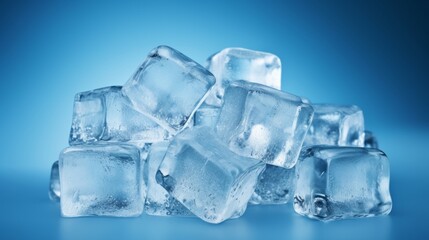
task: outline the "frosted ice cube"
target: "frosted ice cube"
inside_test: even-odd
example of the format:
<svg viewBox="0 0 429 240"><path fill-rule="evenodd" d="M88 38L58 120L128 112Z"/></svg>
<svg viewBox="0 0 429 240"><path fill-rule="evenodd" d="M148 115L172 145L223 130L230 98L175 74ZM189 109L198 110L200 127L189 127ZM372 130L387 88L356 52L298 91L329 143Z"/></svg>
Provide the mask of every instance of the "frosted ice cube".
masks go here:
<svg viewBox="0 0 429 240"><path fill-rule="evenodd" d="M365 131L364 134L364 146L368 148L378 148L378 141L377 139L371 131Z"/></svg>
<svg viewBox="0 0 429 240"><path fill-rule="evenodd" d="M251 196L254 191L258 176L265 169L265 164L259 161L249 158L242 157L232 152L221 142L211 132L210 128L204 127L196 127L188 129L177 135L170 145L158 171L156 176L157 182L163 186L171 195L185 206L194 214L205 221L212 223L219 223L230 218L241 216L244 212Z"/></svg>
<svg viewBox="0 0 429 240"><path fill-rule="evenodd" d="M312 123L305 139L304 146L319 145L327 145L350 146L356 146L363 147L364 141L364 119L362 110L358 107L353 105L343 105L321 104L313 104L314 112L313 122Z"/></svg>
<svg viewBox="0 0 429 240"><path fill-rule="evenodd" d="M182 130L193 116L194 112L205 99L210 89L212 88L216 81L213 75L203 67L178 51L167 46L159 46L151 51L147 58L130 80L123 87L123 91L130 99L136 107L140 111L162 126L170 132L174 134Z"/></svg>
<svg viewBox="0 0 429 240"><path fill-rule="evenodd" d="M256 188L250 200L250 204L285 204L289 202L293 195L294 190L295 186L295 168L288 169L272 165L267 164L264 172L260 174Z"/></svg>
<svg viewBox="0 0 429 240"><path fill-rule="evenodd" d="M142 147L144 143L162 141L170 137L167 131L141 113L135 110L127 97L122 94L120 86L113 86L93 90L76 94L75 98L73 118L69 141L70 145L74 145L99 141L116 142L127 142Z"/></svg>
<svg viewBox="0 0 429 240"><path fill-rule="evenodd" d="M59 174L59 165L58 161L55 161L52 166L51 169L50 181L49 190L49 196L52 201L60 201L61 193L60 181ZM140 155L141 161L146 161L149 149L151 144L145 144L142 148L138 149L140 150ZM145 181L141 183L141 184L143 188L146 188ZM145 197L145 192L142 192L143 196L144 199Z"/></svg>
<svg viewBox="0 0 429 240"><path fill-rule="evenodd" d="M60 191L60 187L59 170L58 161L56 161L52 164L50 177L49 192L49 198L53 201L57 201L57 203L60 199L61 192Z"/></svg>
<svg viewBox="0 0 429 240"><path fill-rule="evenodd" d="M60 155L59 165L61 188L61 209L62 215L67 217L90 216L113 216L118 217L137 216L141 214L143 210L144 198L146 189L142 183L142 173L140 157L138 149L131 145L120 144L110 145L98 144L100 145L81 145L69 147L63 150Z"/></svg>
<svg viewBox="0 0 429 240"><path fill-rule="evenodd" d="M299 97L268 87L259 84L242 81L234 81L225 92L224 101L216 128L216 131L220 138L228 144L230 149L236 153L243 156L255 158L265 162L269 164L287 168L291 168L295 165L303 143L305 135L311 123L313 113L313 109L309 104L303 103Z"/></svg>
<svg viewBox="0 0 429 240"><path fill-rule="evenodd" d="M194 126L205 126L210 127L214 129L218 119L220 111L220 107L213 106L205 104L202 104L195 113L194 118Z"/></svg>
<svg viewBox="0 0 429 240"><path fill-rule="evenodd" d="M281 63L279 58L273 54L241 48L227 48L213 55L207 59L207 69L213 73L217 80L215 87L207 98L206 103L219 106L221 105L224 92L231 82L238 80L244 80L261 84L280 90L281 88Z"/></svg>
<svg viewBox="0 0 429 240"><path fill-rule="evenodd" d="M296 167L297 181L294 197L294 208L297 213L308 217L326 221L343 218L364 217L369 217L379 215L386 215L391 211L392 205L389 189L389 163L385 154L379 150L366 148L326 146L314 146L304 150Z"/></svg>
<svg viewBox="0 0 429 240"><path fill-rule="evenodd" d="M169 145L169 142L160 142L152 144L149 154L146 160L145 171L144 175L147 183L147 195L145 205L145 213L150 215L165 216L189 216L194 215L179 202L175 199L160 185L156 181L156 173L161 163Z"/></svg>

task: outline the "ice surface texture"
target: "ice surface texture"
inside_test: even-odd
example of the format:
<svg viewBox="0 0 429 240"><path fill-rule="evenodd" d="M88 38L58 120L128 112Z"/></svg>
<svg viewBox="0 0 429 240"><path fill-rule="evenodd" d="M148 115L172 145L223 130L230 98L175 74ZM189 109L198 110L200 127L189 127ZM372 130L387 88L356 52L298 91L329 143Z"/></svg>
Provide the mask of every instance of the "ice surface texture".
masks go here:
<svg viewBox="0 0 429 240"><path fill-rule="evenodd" d="M238 80L244 80L262 84L280 90L281 88L281 63L279 58L273 54L241 48L227 48L209 57L206 64L209 71L213 73L217 80L216 85L209 97L207 98L206 103L213 105L219 106L221 105L224 92L231 82Z"/></svg>
<svg viewBox="0 0 429 240"><path fill-rule="evenodd" d="M143 210L145 191L143 187L141 173L142 171L139 151L134 146L125 144L105 145L82 145L69 147L63 150L60 155L59 164L61 188L61 209L62 215L67 217L90 216L109 216L122 217L137 216L141 214Z"/></svg>
<svg viewBox="0 0 429 240"><path fill-rule="evenodd" d="M321 104L313 104L314 112L314 116L313 121L305 139L304 146L319 145L326 145L349 146L355 146L364 147L364 119L362 110L358 107L353 105L343 105Z"/></svg>
<svg viewBox="0 0 429 240"><path fill-rule="evenodd" d="M292 168L295 164L301 149L304 138L312 119L313 113L313 109L309 104L303 103L299 97L259 84L242 81L234 81L227 89L225 93L223 105L216 128L216 132L222 140L228 144L230 149L236 153L243 156L255 158L265 162L269 164L287 168Z"/></svg>
<svg viewBox="0 0 429 240"><path fill-rule="evenodd" d="M389 163L385 154L379 150L375 149L348 147L322 146L315 146L307 149L303 152L296 167L297 179L296 190L294 196L294 208L297 213L309 217L324 221L343 218L364 217L368 217L387 214L391 211L392 205L389 189L389 180L390 176Z"/></svg>
<svg viewBox="0 0 429 240"><path fill-rule="evenodd" d="M202 66L176 50L166 46L160 46L151 51L146 60L128 82L123 87L123 91L130 99L139 110L173 134L175 134L186 126L192 117L194 112L206 97L209 91L214 85L216 80L212 74Z"/></svg>
<svg viewBox="0 0 429 240"><path fill-rule="evenodd" d="M169 135L167 131L141 113L135 110L127 97L123 95L120 86L112 86L76 94L75 98L72 124L69 141L70 145L74 145L99 141L114 142L127 142L141 146L148 142L154 142L168 139Z"/></svg>
<svg viewBox="0 0 429 240"><path fill-rule="evenodd" d="M265 164L259 161L249 158L242 157L232 152L211 133L210 129L206 127L193 127L195 128L185 130L181 134L177 135L170 145L157 174L157 182L163 186L170 194L188 208L191 212L205 221L212 223L219 223L227 219L241 216L244 212L251 196L254 191L258 176L265 169Z"/></svg>
<svg viewBox="0 0 429 240"><path fill-rule="evenodd" d="M156 173L167 150L169 142L160 142L151 145L149 154L146 160L144 175L147 185L147 196L145 204L145 213L150 215L165 216L189 216L193 215L190 211L185 208L181 203L176 200L160 185L156 181Z"/></svg>
<svg viewBox="0 0 429 240"><path fill-rule="evenodd" d="M194 125L197 126L205 126L210 127L214 129L216 125L220 112L220 107L213 106L205 104L202 104L195 113L194 118Z"/></svg>
<svg viewBox="0 0 429 240"><path fill-rule="evenodd" d="M59 166L58 161L55 161L52 166L51 169L50 179L49 190L49 196L52 201L57 201L57 203L60 199L61 192L60 191L60 187L59 170Z"/></svg>
<svg viewBox="0 0 429 240"><path fill-rule="evenodd" d="M255 204L285 204L289 202L293 195L294 190L295 186L295 168L288 169L272 165L267 164L264 172L260 174L256 188L250 200L250 203Z"/></svg>

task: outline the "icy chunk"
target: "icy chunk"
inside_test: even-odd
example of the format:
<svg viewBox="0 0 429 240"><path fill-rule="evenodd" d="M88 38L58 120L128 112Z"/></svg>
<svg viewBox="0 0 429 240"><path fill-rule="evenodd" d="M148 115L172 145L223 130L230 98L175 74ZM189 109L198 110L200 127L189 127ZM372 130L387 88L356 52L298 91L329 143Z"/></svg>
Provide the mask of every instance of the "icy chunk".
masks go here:
<svg viewBox="0 0 429 240"><path fill-rule="evenodd" d="M214 92L207 99L206 103L213 105L220 105L225 90L231 82L238 80L244 80L269 86L281 90L281 66L280 59L273 54L241 48L227 48L207 58L207 67L215 76L217 80L216 85L212 92Z"/></svg>
<svg viewBox="0 0 429 240"><path fill-rule="evenodd" d="M364 134L364 146L368 148L378 148L378 141L377 139L371 131L365 131Z"/></svg>
<svg viewBox="0 0 429 240"><path fill-rule="evenodd" d="M70 145L89 143L100 141L113 142L127 142L142 147L144 143L162 141L170 137L167 131L141 113L135 110L127 97L122 94L120 86L112 86L76 94L75 98L73 118L69 141Z"/></svg>
<svg viewBox="0 0 429 240"><path fill-rule="evenodd" d="M302 102L308 104L312 104L310 100L311 99L305 98L307 97L300 96L302 100Z"/></svg>
<svg viewBox="0 0 429 240"><path fill-rule="evenodd" d="M215 87L205 102L212 105L220 106L221 105L224 92L231 82L238 80L244 80L261 84L280 90L281 88L281 63L279 58L273 54L241 48L227 48L209 57L206 64L209 71L213 73L217 80Z"/></svg>
<svg viewBox="0 0 429 240"><path fill-rule="evenodd" d="M60 187L59 170L58 161L56 161L52 164L50 177L49 192L49 198L53 201L57 201L57 203L60 199Z"/></svg>
<svg viewBox="0 0 429 240"><path fill-rule="evenodd" d="M105 126L106 104L104 99L104 95L109 92L109 88L96 89L98 90L79 93L75 95L73 113L73 117L69 140L69 143L72 145L82 143L86 143L93 142L97 141L101 139L105 130Z"/></svg>
<svg viewBox="0 0 429 240"><path fill-rule="evenodd" d="M204 127L195 127L184 131L175 138L170 145L158 171L156 176L157 182L163 186L172 196L180 202L194 214L205 221L212 223L219 223L230 218L241 216L244 212L251 196L254 191L258 176L264 170L265 166L262 162L249 158L242 157L232 152L221 142L211 132L210 128Z"/></svg>
<svg viewBox="0 0 429 240"><path fill-rule="evenodd" d="M52 166L51 169L50 181L49 190L49 196L52 201L56 201L58 202L60 201L61 193L60 183L59 172L59 166L58 161L55 161ZM151 144L146 144L141 148L139 149L140 153L140 157L141 161L145 162L150 148ZM142 190L147 189L146 184L145 186L146 181L142 181L141 184ZM146 193L146 191L142 191L141 194L142 194L142 198L145 199ZM147 165L142 165L145 166Z"/></svg>
<svg viewBox="0 0 429 240"><path fill-rule="evenodd" d="M195 112L194 119L194 125L197 126L205 126L210 127L214 129L218 119L220 112L220 107L213 106L205 104L204 104L199 107L199 109Z"/></svg>
<svg viewBox="0 0 429 240"><path fill-rule="evenodd" d="M120 144L110 145L103 145L82 145L69 147L63 150L60 155L59 164L61 188L61 209L62 215L67 217L90 216L111 216L120 217L137 216L141 214L143 210L145 191L142 187L142 173L140 157L138 149L131 145Z"/></svg>
<svg viewBox="0 0 429 240"><path fill-rule="evenodd" d="M123 87L123 91L130 99L139 111L143 113L162 126L170 132L174 134L183 129L188 123L193 116L194 112L206 98L206 96L215 83L215 79L213 75L203 67L178 51L167 46L160 46L151 51L146 60L140 67L130 80Z"/></svg>
<svg viewBox="0 0 429 240"><path fill-rule="evenodd" d="M272 165L267 164L265 171L260 175L258 181L255 191L252 196L250 200L250 204L285 204L289 202L293 195L294 190L295 186L295 168L288 169Z"/></svg>
<svg viewBox="0 0 429 240"><path fill-rule="evenodd" d="M161 141L171 138L167 131L153 121L149 119L144 115L134 109L129 99L122 94L122 92L115 92L115 94L110 95L110 99L106 97L107 112L106 110L106 125L107 135L102 139L107 141L111 140L122 141L127 141L140 147L144 143Z"/></svg>
<svg viewBox="0 0 429 240"><path fill-rule="evenodd" d="M291 168L295 165L303 143L305 135L311 123L313 113L313 109L309 104L303 103L299 97L271 88L259 84L243 81L234 81L225 92L224 101L216 128L217 133L222 140L228 143L229 147L236 153L243 156L255 158L269 164L287 168Z"/></svg>
<svg viewBox="0 0 429 240"><path fill-rule="evenodd" d="M389 189L389 163L385 154L379 150L366 148L326 146L314 146L304 150L296 167L297 181L294 197L294 208L297 213L308 217L326 221L343 218L364 217L368 217L387 214L391 211L392 205Z"/></svg>
<svg viewBox="0 0 429 240"><path fill-rule="evenodd" d="M363 147L364 141L364 119L362 110L358 107L353 105L343 105L345 106L326 104L313 104L314 112L314 118L306 137L304 144L305 146L318 145L356 146Z"/></svg>
<svg viewBox="0 0 429 240"><path fill-rule="evenodd" d="M175 199L160 185L156 181L156 173L161 163L169 145L169 142L160 142L158 143L152 144L147 160L146 159L145 171L144 175L146 179L147 185L147 196L145 204L145 213L150 215L165 216L192 216L193 214L179 202Z"/></svg>

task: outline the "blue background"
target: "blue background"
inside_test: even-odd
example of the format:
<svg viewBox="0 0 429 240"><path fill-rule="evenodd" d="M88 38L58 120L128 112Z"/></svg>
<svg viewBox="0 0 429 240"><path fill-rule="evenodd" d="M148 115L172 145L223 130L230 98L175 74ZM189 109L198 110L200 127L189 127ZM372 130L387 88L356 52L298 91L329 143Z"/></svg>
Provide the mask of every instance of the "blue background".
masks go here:
<svg viewBox="0 0 429 240"><path fill-rule="evenodd" d="M429 74L429 3L422 1L301 1L297 2L273 1L183 1L171 2L161 1L120 2L104 1L42 2L0 1L0 77L1 81L0 154L0 239L90 239L201 238L214 239L235 238L256 239L264 237L317 239L379 239L426 238L429 233L425 220L429 213L426 200L428 196L427 187L429 119L427 85ZM391 189L394 205L392 213L386 217L322 223L297 216L289 206L250 207L243 217L217 225L211 225L194 218L164 218L145 216L127 219L99 218L64 219L60 217L59 206L48 201L47 193L50 165L57 157L60 150L67 146L74 93L111 85L121 85L128 79L152 48L162 44L170 45L201 63L211 54L226 47L242 47L275 53L281 58L283 67L282 78L283 90L308 97L314 102L357 104L364 110L367 129L374 131L391 162Z"/></svg>

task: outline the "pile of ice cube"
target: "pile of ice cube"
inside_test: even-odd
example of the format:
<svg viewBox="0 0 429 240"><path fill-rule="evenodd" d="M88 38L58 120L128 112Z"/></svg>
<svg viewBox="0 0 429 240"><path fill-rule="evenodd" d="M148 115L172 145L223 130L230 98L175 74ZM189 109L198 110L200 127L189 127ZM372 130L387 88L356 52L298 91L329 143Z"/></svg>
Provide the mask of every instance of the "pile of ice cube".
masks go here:
<svg viewBox="0 0 429 240"><path fill-rule="evenodd" d="M196 216L212 224L242 216L248 204L285 204L293 199L293 207L298 214L325 221L340 218L365 217L389 214L392 204L389 189L389 164L386 155L377 149L377 142L370 132L365 132L363 113L359 107L327 104L312 104L309 100L281 91L281 66L279 58L273 54L238 48L227 48L210 57L205 68L171 47L159 46L150 52L147 58L125 85L108 87L77 94L74 101L74 110L69 142L71 146L64 149L52 167L50 193L52 199L60 200L62 215L66 217L91 216L114 216L119 217L138 216L144 213L160 216Z"/></svg>

